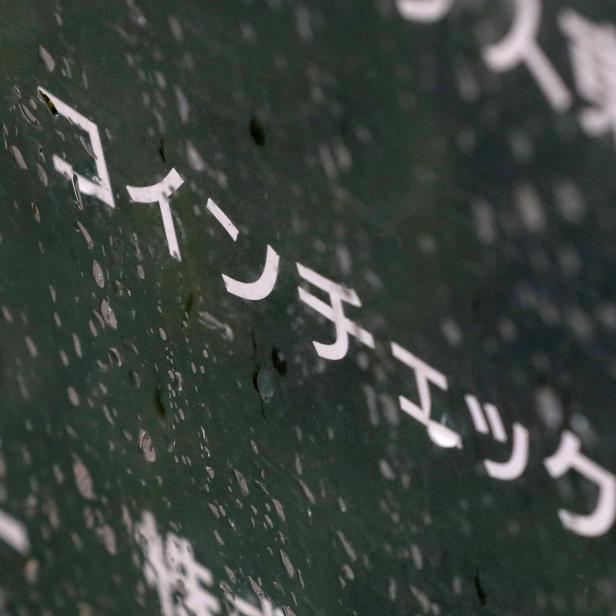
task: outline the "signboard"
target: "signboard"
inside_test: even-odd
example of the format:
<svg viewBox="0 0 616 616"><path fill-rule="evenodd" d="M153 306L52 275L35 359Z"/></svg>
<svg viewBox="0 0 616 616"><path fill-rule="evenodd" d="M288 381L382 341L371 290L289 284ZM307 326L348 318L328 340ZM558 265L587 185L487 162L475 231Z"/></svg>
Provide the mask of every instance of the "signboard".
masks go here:
<svg viewBox="0 0 616 616"><path fill-rule="evenodd" d="M26 0L2 5L2 127L0 247L0 614L160 614L164 616L390 614L615 614L616 429L612 409L616 385L615 180L616 12L608 0L581 4L547 0L378 0L350 3L311 2L37 2Z"/></svg>

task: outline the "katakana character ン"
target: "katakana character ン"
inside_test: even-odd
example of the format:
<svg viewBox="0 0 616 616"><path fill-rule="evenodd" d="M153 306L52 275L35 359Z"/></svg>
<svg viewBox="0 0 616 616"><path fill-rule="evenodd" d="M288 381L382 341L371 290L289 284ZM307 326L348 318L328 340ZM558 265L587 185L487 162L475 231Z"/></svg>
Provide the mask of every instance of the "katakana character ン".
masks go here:
<svg viewBox="0 0 616 616"><path fill-rule="evenodd" d="M233 607L233 610L230 614L230 616L285 616L284 612L278 608L274 608L271 602L266 598L260 598L260 606L258 607L238 597L226 595Z"/></svg>
<svg viewBox="0 0 616 616"><path fill-rule="evenodd" d="M612 130L616 139L616 28L607 24L597 24L590 22L573 10L568 9L561 12L559 16L560 27L570 40L570 53L577 90L593 106L581 111L580 122L585 131L593 136L598 136Z"/></svg>
<svg viewBox="0 0 616 616"><path fill-rule="evenodd" d="M329 295L329 304L323 301L299 286L298 291L300 300L330 321L334 323L336 338L333 343L327 345L313 340L313 346L320 357L331 360L340 360L346 356L349 344L349 335L353 336L360 342L370 348L374 348L375 344L373 335L346 317L344 313L343 302L356 307L361 307L361 302L355 290L342 286L304 266L298 262L296 264L299 275L305 280Z"/></svg>
<svg viewBox="0 0 616 616"><path fill-rule="evenodd" d="M512 69L522 63L525 64L549 102L556 111L563 111L569 108L571 104L571 95L569 90L546 55L537 42L537 38L541 17L541 0L514 0L515 16L514 24L506 36L499 42L489 45L483 49L483 58L490 68L497 72L502 72Z"/></svg>
<svg viewBox="0 0 616 616"><path fill-rule="evenodd" d="M144 573L149 587L157 587L161 609L163 616L212 616L220 612L220 604L217 598L212 595L206 587L213 586L213 578L211 572L196 561L190 543L169 532L164 549L162 540L157 530L155 519L150 512L144 512L140 523L136 525L136 536L145 553Z"/></svg>
<svg viewBox="0 0 616 616"><path fill-rule="evenodd" d="M222 276L225 286L228 292L241 298L252 301L258 301L267 297L273 290L276 283L279 270L280 258L276 251L268 244L266 251L266 260L262 273L257 280L249 283L239 281L224 274ZM216 219L222 226L235 243L239 233L237 228L226 215L212 199L208 199L207 205L207 209Z"/></svg>
<svg viewBox="0 0 616 616"><path fill-rule="evenodd" d="M126 185L126 188L132 201L136 203L150 204L155 203L159 204L160 211L169 252L176 260L181 261L181 257L172 216L169 201L169 197L183 185L184 181L173 167L165 178L153 185L139 187Z"/></svg>
<svg viewBox="0 0 616 616"><path fill-rule="evenodd" d="M575 470L596 485L599 491L597 503L593 512L586 515L572 513L564 509L558 511L559 517L564 527L579 535L587 537L597 537L606 534L612 526L616 516L616 477L601 467L581 453L581 443L579 437L566 430L562 435L558 450L551 456L544 460L544 464L552 478L559 478L566 474L571 469Z"/></svg>
<svg viewBox="0 0 616 616"><path fill-rule="evenodd" d="M429 436L433 443L443 448L462 448L460 435L448 427L431 419L432 400L430 389L430 384L434 385L444 391L448 391L448 384L446 376L435 369L409 351L394 342L391 346L393 356L414 371L419 399L419 405L400 394L399 399L400 408L406 413L426 427Z"/></svg>
<svg viewBox="0 0 616 616"><path fill-rule="evenodd" d="M453 4L453 0L395 0L396 5L401 16L407 20L421 22L435 22L444 17L448 12Z"/></svg>
<svg viewBox="0 0 616 616"><path fill-rule="evenodd" d="M85 148L95 161L96 175L90 179L76 172L71 164L62 158L54 154L52 158L55 170L75 184L81 193L92 196L114 209L115 204L109 175L103 151L102 143L97 125L44 88L38 87L39 94L54 115L62 116L88 134L91 149Z"/></svg>
<svg viewBox="0 0 616 616"><path fill-rule="evenodd" d="M525 427L516 422L513 426L513 440L512 453L508 461L502 463L489 460L484 460L484 466L490 477L504 481L511 481L520 477L524 472L527 466L529 449L529 433ZM502 422L499 410L495 405L488 403L482 406L474 395L466 395L465 400L476 430L481 433L487 435L492 434L496 441L503 443L508 442L508 437Z"/></svg>

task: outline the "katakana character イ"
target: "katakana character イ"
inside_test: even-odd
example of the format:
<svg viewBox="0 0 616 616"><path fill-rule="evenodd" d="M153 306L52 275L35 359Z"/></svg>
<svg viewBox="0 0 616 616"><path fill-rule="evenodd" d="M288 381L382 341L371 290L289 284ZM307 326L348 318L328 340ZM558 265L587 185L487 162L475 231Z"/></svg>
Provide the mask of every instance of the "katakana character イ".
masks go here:
<svg viewBox="0 0 616 616"><path fill-rule="evenodd" d="M184 181L173 167L164 179L154 185L138 187L126 185L126 188L132 201L138 203L148 204L157 203L159 204L160 211L169 252L176 260L181 261L181 257L172 216L169 201L170 196L182 186Z"/></svg>
<svg viewBox="0 0 616 616"><path fill-rule="evenodd" d="M99 132L97 125L44 88L39 87L38 92L53 114L62 116L88 134L91 150L87 150L95 161L96 175L91 180L76 172L71 164L57 155L53 155L54 169L73 182L81 193L97 198L113 209L115 204L109 175L104 155Z"/></svg>
<svg viewBox="0 0 616 616"><path fill-rule="evenodd" d="M332 344L325 344L313 340L314 347L320 357L331 360L340 360L346 356L349 343L349 335L354 336L361 343L371 348L375 346L373 335L346 317L344 313L343 302L356 307L361 307L361 302L356 292L352 289L344 287L302 265L297 262L297 269L300 276L305 280L329 295L329 304L302 288L298 287L300 300L326 318L334 323L336 338Z"/></svg>
<svg viewBox="0 0 616 616"><path fill-rule="evenodd" d="M508 461L501 463L488 460L484 460L484 465L489 476L504 481L511 481L520 477L526 468L528 462L529 442L529 433L525 427L516 422L513 426L513 440L512 453ZM465 400L473 421L476 430L483 434L492 434L496 441L506 443L508 439L498 408L494 405L487 403L482 406L474 395L466 395Z"/></svg>
<svg viewBox="0 0 616 616"><path fill-rule="evenodd" d="M573 71L578 91L592 106L582 111L579 118L582 126L591 136L597 136L612 130L616 139L616 28L607 24L595 24L587 20L572 9L561 11L559 18L560 27L570 39L570 54L573 66Z"/></svg>
<svg viewBox="0 0 616 616"><path fill-rule="evenodd" d="M453 4L453 0L395 0L395 3L401 16L411 21L426 22L435 22L445 16Z"/></svg>
<svg viewBox="0 0 616 616"><path fill-rule="evenodd" d="M206 589L214 584L211 572L195 560L192 548L188 541L169 532L164 549L162 540L157 530L155 519L150 512L143 512L142 520L136 527L136 536L145 553L144 573L148 585L157 588L161 609L163 616L212 616L220 612L220 601Z"/></svg>
<svg viewBox="0 0 616 616"><path fill-rule="evenodd" d="M413 354L396 343L392 343L391 347L393 356L414 371L419 398L419 405L401 395L399 397L400 408L409 415L426 427L430 439L437 445L444 448L462 448L460 435L448 427L431 419L432 400L430 390L430 383L444 391L448 391L447 377Z"/></svg>
<svg viewBox="0 0 616 616"><path fill-rule="evenodd" d="M503 72L511 69L524 62L551 105L556 111L563 111L569 108L571 104L571 93L537 42L537 38L541 17L541 0L514 0L515 14L514 24L503 40L485 47L483 51L483 57L488 66L497 72Z"/></svg>
<svg viewBox="0 0 616 616"><path fill-rule="evenodd" d="M260 606L258 607L238 597L226 595L233 607L233 611L230 614L230 616L285 616L284 612L278 608L274 608L271 602L266 598L260 598Z"/></svg>
<svg viewBox="0 0 616 616"><path fill-rule="evenodd" d="M562 435L558 450L551 456L544 460L544 464L552 478L560 478L572 469L576 471L596 485L599 491L597 503L592 513L585 515L572 513L564 509L558 511L559 517L564 527L579 535L590 537L597 537L607 533L613 524L616 516L616 477L601 467L581 453L581 443L579 437L566 430Z"/></svg>
<svg viewBox="0 0 616 616"><path fill-rule="evenodd" d="M262 274L257 280L249 283L239 281L224 274L222 276L227 291L232 294L247 300L256 301L266 298L274 289L277 279L279 268L280 258L276 251L268 244L266 251L266 259ZM235 243L239 233L237 228L212 199L208 199L207 205L207 209L216 219L222 226Z"/></svg>

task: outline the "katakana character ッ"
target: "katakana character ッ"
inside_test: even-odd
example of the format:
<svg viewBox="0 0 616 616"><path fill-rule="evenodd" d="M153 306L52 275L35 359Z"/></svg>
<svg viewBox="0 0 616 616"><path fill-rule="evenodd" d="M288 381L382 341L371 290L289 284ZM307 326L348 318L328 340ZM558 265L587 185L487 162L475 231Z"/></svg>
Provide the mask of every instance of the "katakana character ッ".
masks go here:
<svg viewBox="0 0 616 616"><path fill-rule="evenodd" d="M169 201L170 196L182 186L184 181L173 167L164 179L154 185L138 187L126 185L126 188L132 201L138 203L150 204L155 203L159 204L160 211L169 252L176 260L181 261L181 257L171 211Z"/></svg>
<svg viewBox="0 0 616 616"><path fill-rule="evenodd" d="M412 353L394 342L391 346L393 356L414 371L419 398L419 405L401 395L399 397L400 408L409 415L426 427L430 439L437 445L444 448L462 448L460 435L448 427L431 419L432 400L430 390L430 383L444 391L448 391L447 377L429 365Z"/></svg>
<svg viewBox="0 0 616 616"><path fill-rule="evenodd" d="M326 303L302 288L298 287L300 300L330 321L334 323L336 335L335 342L328 344L313 341L314 348L320 357L331 360L340 360L346 356L349 343L349 334L355 337L363 344L371 348L375 346L373 335L346 317L344 313L343 302L356 307L361 307L361 301L355 291L338 284L297 262L297 269L300 276L308 282L328 294L330 303Z"/></svg>
<svg viewBox="0 0 616 616"><path fill-rule="evenodd" d="M114 199L109 175L103 151L102 143L97 125L44 88L38 87L39 94L54 115L59 115L64 117L70 122L88 134L91 149L85 148L94 159L96 171L96 175L90 179L76 172L71 164L62 158L54 154L53 161L55 170L74 183L80 192L86 195L96 197L111 208L115 207Z"/></svg>
<svg viewBox="0 0 616 616"><path fill-rule="evenodd" d="M453 0L395 0L395 3L401 16L406 19L411 21L428 22L435 22L445 16L453 4Z"/></svg>
<svg viewBox="0 0 616 616"><path fill-rule="evenodd" d="M528 462L529 440L528 430L516 421L513 425L513 440L512 453L508 461L503 463L485 460L484 465L489 476L504 481L511 481L520 477L526 468ZM466 395L465 400L471 415L473 423L477 431L483 434L492 434L496 441L506 443L508 439L498 408L494 405L489 403L481 405L474 395Z"/></svg>
<svg viewBox="0 0 616 616"><path fill-rule="evenodd" d="M537 42L537 36L540 24L541 14L541 0L514 0L515 14L515 20L513 26L503 40L485 47L482 55L488 66L497 72L503 72L512 69L524 62L551 105L556 111L563 111L569 108L571 104L571 95L569 90L546 55Z"/></svg>
<svg viewBox="0 0 616 616"><path fill-rule="evenodd" d="M266 261L261 275L257 280L249 283L239 281L224 274L222 276L227 291L232 294L247 300L256 301L266 298L274 289L277 279L279 268L280 258L277 252L268 244L266 251ZM207 209L223 227L235 243L239 233L237 228L212 199L208 199L207 205Z"/></svg>
<svg viewBox="0 0 616 616"><path fill-rule="evenodd" d="M143 512L142 520L136 527L136 536L145 553L144 573L149 586L157 588L161 609L163 616L212 616L220 612L220 601L206 589L214 584L211 572L195 560L192 548L188 541L169 532L164 548L153 515L149 512Z"/></svg>
<svg viewBox="0 0 616 616"><path fill-rule="evenodd" d="M616 29L608 24L596 24L587 20L572 9L568 9L559 14L560 27L570 39L570 51L573 67L573 71L578 91L592 106L582 111L579 118L582 126L591 136L597 136L612 130L616 139Z"/></svg>
<svg viewBox="0 0 616 616"><path fill-rule="evenodd" d="M266 598L260 598L260 606L258 607L236 596L226 595L234 609L230 614L230 616L285 616L284 612L278 608L274 608L271 602Z"/></svg>
<svg viewBox="0 0 616 616"><path fill-rule="evenodd" d="M566 430L562 435L558 450L551 456L544 460L544 464L552 478L559 478L566 474L570 469L574 469L597 486L599 491L597 503L592 513L585 515L572 513L564 509L558 511L559 517L564 527L579 535L590 537L597 537L606 533L612 526L616 516L616 477L581 453L581 443L579 437Z"/></svg>

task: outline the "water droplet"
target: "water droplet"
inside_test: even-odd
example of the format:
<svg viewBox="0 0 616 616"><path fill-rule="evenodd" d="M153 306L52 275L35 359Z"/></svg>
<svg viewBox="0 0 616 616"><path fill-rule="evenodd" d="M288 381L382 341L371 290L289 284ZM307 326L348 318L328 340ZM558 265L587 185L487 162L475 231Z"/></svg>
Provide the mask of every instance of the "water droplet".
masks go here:
<svg viewBox="0 0 616 616"><path fill-rule="evenodd" d="M261 368L255 372L253 378L254 386L264 403L268 403L274 395L274 390L272 380L268 370Z"/></svg>
<svg viewBox="0 0 616 616"><path fill-rule="evenodd" d="M108 299L104 298L101 302L100 307L100 313L103 319L108 325L114 329L117 329L117 319L115 313L111 307Z"/></svg>
<svg viewBox="0 0 616 616"><path fill-rule="evenodd" d="M138 444L139 442L139 447L143 454L145 458L148 462L154 462L156 459L156 452L152 440L150 436L146 431L142 429L139 433Z"/></svg>
<svg viewBox="0 0 616 616"><path fill-rule="evenodd" d="M92 273L95 281L97 285L102 289L105 285L105 279L103 270L99 263L95 260L93 260L92 267Z"/></svg>

